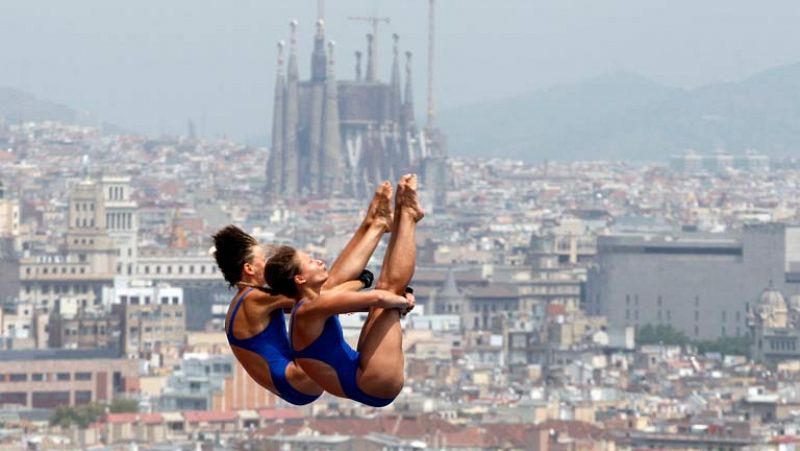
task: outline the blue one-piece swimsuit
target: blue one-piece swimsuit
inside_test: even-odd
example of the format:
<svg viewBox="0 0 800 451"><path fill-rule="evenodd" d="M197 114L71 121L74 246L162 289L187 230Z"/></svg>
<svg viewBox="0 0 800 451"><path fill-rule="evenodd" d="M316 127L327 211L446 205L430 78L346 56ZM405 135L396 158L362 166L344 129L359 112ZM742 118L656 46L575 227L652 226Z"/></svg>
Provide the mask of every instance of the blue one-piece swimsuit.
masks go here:
<svg viewBox="0 0 800 451"><path fill-rule="evenodd" d="M253 288L249 288L243 293L235 306L230 318L227 333L228 341L230 345L239 347L257 354L267 362L273 384L280 397L291 404L298 405L308 404L317 399L320 395L309 395L301 392L292 387L286 377L286 368L292 360L292 350L287 333L283 310L278 308L272 312L269 324L263 331L251 337L244 339L238 339L233 334L233 326L235 317L245 297Z"/></svg>
<svg viewBox="0 0 800 451"><path fill-rule="evenodd" d="M338 377L342 390L349 399L374 407L383 407L391 403L395 399L379 398L366 394L357 386L357 372L359 368L360 353L350 347L344 338L342 327L337 315L333 315L326 320L321 334L314 342L299 351L294 350L294 358L316 359L327 364L334 369ZM290 328L290 342L291 340L295 313L303 301L302 300L295 305L292 314Z"/></svg>

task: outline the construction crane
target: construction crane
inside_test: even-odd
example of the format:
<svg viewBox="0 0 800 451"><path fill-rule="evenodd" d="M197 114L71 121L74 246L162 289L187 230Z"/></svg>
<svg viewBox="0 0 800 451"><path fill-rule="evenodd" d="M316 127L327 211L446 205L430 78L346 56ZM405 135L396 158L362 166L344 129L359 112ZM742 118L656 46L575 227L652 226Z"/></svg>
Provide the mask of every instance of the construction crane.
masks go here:
<svg viewBox="0 0 800 451"><path fill-rule="evenodd" d="M428 53L427 82L427 115L426 126L428 130L432 130L434 126L435 107L434 106L434 48L435 26L435 18L434 14L435 6L435 0L429 0L428 21Z"/></svg>
<svg viewBox="0 0 800 451"><path fill-rule="evenodd" d="M347 20L367 22L371 24L372 28L372 37L373 41L371 46L370 65L368 72L372 74L377 79L377 61L378 27L379 23L390 23L390 17L362 16L350 16Z"/></svg>

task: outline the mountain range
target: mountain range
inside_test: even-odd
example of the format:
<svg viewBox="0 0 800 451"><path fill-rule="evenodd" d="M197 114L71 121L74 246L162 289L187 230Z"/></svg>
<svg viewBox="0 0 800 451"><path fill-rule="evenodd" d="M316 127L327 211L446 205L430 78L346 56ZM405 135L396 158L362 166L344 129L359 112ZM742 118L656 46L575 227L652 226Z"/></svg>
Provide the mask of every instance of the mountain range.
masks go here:
<svg viewBox="0 0 800 451"><path fill-rule="evenodd" d="M681 89L662 85L638 75L624 72L603 75L583 82L561 85L512 97L441 111L438 116L438 125L448 137L448 151L451 155L512 158L532 162L544 160L600 160L663 161L670 156L690 148L706 154L721 149L737 155L751 148L774 157L797 156L800 149L800 62L762 72L742 81L713 84L693 89ZM127 133L124 128L102 122L93 116L12 88L0 86L0 116L11 122L53 120L76 124L101 125L106 133Z"/></svg>
<svg viewBox="0 0 800 451"><path fill-rule="evenodd" d="M38 98L31 94L17 89L5 86L0 86L0 118L10 123L15 123L31 121L35 122L48 121L56 121L70 124L99 126L104 133L115 134L131 133L130 131L122 127L99 120L96 116L90 113L75 110L67 106Z"/></svg>
<svg viewBox="0 0 800 451"><path fill-rule="evenodd" d="M608 74L590 80L440 112L438 126L448 135L448 150L451 155L513 158L527 161L616 159L645 161L662 160L689 148L708 153L719 149L738 154L748 149L755 149L771 156L796 156L800 146L800 63L764 71L743 81L714 84L694 89L681 89L665 86L631 73Z"/></svg>

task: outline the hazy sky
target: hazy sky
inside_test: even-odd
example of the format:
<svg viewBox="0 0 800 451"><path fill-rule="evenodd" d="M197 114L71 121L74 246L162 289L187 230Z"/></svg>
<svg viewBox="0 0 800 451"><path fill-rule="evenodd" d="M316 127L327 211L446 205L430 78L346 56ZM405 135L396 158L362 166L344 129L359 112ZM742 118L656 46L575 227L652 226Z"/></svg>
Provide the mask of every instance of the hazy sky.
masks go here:
<svg viewBox="0 0 800 451"><path fill-rule="evenodd" d="M0 83L98 115L108 121L148 134L185 132L187 117L193 118L201 135L212 137L224 134L239 139L249 139L269 133L277 40L288 38L288 19L299 19L299 52L302 77L307 78L317 1L278 0L0 0ZM800 9L795 0L752 1L746 0L437 0L437 105L440 109L502 97L620 70L634 72L671 86L690 87L721 81L736 80L772 67L800 61ZM391 25L381 28L381 78L388 79L391 32L400 33L402 50L413 50L417 108L422 112L425 95L427 0L340 0L326 2L327 38L337 41L337 76L353 78L354 50L363 49L367 24L346 20L349 15L391 16Z"/></svg>

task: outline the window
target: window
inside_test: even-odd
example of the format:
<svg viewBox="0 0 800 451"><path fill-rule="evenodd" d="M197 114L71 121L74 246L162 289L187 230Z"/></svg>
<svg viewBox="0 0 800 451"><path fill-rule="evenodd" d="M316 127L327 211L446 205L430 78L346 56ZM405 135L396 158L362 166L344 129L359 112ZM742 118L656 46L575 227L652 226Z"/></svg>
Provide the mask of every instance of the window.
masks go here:
<svg viewBox="0 0 800 451"><path fill-rule="evenodd" d="M173 296L175 297L172 297L172 303L175 305L179 304L179 298L177 296Z"/></svg>
<svg viewBox="0 0 800 451"><path fill-rule="evenodd" d="M42 373L33 373L30 380L39 382L44 380L44 374Z"/></svg>
<svg viewBox="0 0 800 451"><path fill-rule="evenodd" d="M88 404L92 402L92 392L88 390L86 391L74 391L75 401L75 405L79 405Z"/></svg>
<svg viewBox="0 0 800 451"><path fill-rule="evenodd" d="M76 373L75 374L75 380L78 381L84 381L91 380L92 378L92 373L90 372L78 372Z"/></svg>
<svg viewBox="0 0 800 451"><path fill-rule="evenodd" d="M56 373L56 380L61 381L67 381L71 380L71 374L67 372L58 372L60 373Z"/></svg>
<svg viewBox="0 0 800 451"><path fill-rule="evenodd" d="M7 404L14 404L27 405L27 393L23 392L6 392L4 393L0 393L0 405Z"/></svg>
<svg viewBox="0 0 800 451"><path fill-rule="evenodd" d="M11 373L9 376L9 381L12 382L24 382L28 380L28 377L27 373Z"/></svg>
<svg viewBox="0 0 800 451"><path fill-rule="evenodd" d="M70 405L70 391L40 391L38 392L33 392L32 397L32 407L37 408L52 408L64 405Z"/></svg>

